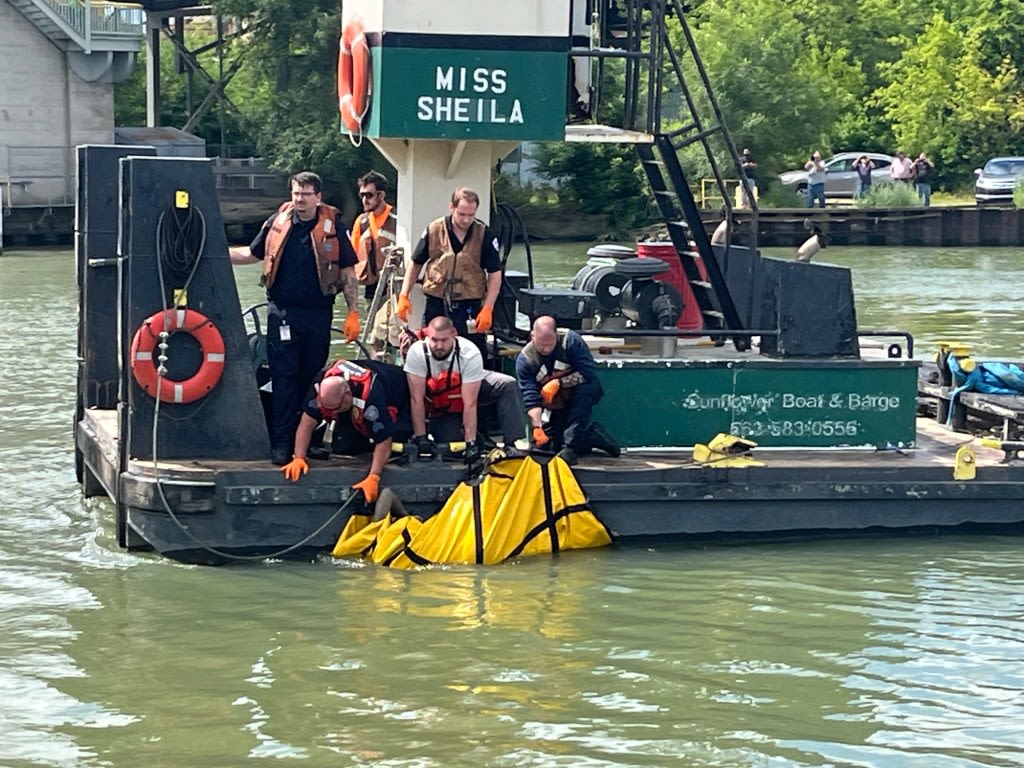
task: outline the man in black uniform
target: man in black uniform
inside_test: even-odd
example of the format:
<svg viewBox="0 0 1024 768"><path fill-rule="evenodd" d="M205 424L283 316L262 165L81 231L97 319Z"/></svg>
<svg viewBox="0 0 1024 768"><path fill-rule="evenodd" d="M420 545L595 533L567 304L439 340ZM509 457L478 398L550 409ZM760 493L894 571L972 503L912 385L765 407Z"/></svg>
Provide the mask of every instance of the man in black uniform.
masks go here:
<svg viewBox="0 0 1024 768"><path fill-rule="evenodd" d="M380 474L390 456L393 441L406 442L411 435L410 398L405 374L402 368L382 362L366 360L352 361L339 360L330 366L309 389L295 436L294 458L282 470L287 478L295 482L308 471L306 456L313 433L321 421L335 421L335 430L349 428L374 447L368 476L352 487L363 492L367 502L373 502L378 496Z"/></svg>
<svg viewBox="0 0 1024 768"><path fill-rule="evenodd" d="M453 192L449 205L449 214L430 223L416 246L403 283L397 306L397 314L401 320L408 321L411 310L410 291L423 270L423 290L426 300L422 323L425 327L435 317L446 316L453 322L460 336L472 339L486 356L485 334L493 324L493 309L501 290L502 270L497 238L484 223L475 218L480 199L475 190L460 186Z"/></svg>
<svg viewBox="0 0 1024 768"><path fill-rule="evenodd" d="M358 336L360 323L357 308L357 282L354 275L356 257L337 208L321 203L321 178L313 172L300 172L290 178L291 199L267 220L249 247L231 247L230 252L232 264L263 262L261 284L266 288L269 305L267 323L267 356L271 375L272 410L268 426L274 464L288 464L292 455L291 445L304 395L328 357L335 299L338 292L344 292L348 313L344 327L346 339L352 341Z"/></svg>
<svg viewBox="0 0 1024 768"><path fill-rule="evenodd" d="M553 440L555 448L560 448L559 456L572 466L580 456L588 454L596 447L614 458L620 455L620 447L600 423L591 421L592 409L602 398L603 392L592 353L583 338L573 330L558 331L554 317L542 315L533 322L530 342L521 351L516 362L516 373L528 419L532 427L532 440L535 445L542 446ZM550 414L547 427L542 423L545 409Z"/></svg>

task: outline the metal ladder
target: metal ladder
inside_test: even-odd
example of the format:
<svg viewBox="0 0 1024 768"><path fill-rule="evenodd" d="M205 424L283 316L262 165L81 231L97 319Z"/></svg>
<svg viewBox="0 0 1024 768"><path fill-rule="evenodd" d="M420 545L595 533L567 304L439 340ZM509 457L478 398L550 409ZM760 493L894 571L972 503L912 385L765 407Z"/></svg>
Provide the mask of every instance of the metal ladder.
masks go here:
<svg viewBox="0 0 1024 768"><path fill-rule="evenodd" d="M684 5L678 0L621 0L621 14L625 22L615 43L625 61L624 129L643 132L635 147L658 207L707 329L744 331L744 324L726 280L735 223L719 160L727 157L730 168L747 184L736 149L721 112L686 19ZM730 222L721 259L715 252L703 224L700 211L680 161L679 152L693 145L700 145L724 204L726 220ZM757 259L757 205L748 187L749 223L745 244L753 251L747 276L752 281ZM685 124L674 130L662 131L664 97L680 97ZM749 349L750 337L739 334L731 338L738 349ZM614 58L616 49L604 47L592 54ZM674 43L669 27L679 25L681 43ZM601 35L604 45L608 31L602 26Z"/></svg>
<svg viewBox="0 0 1024 768"><path fill-rule="evenodd" d="M705 329L742 329L742 324L718 261L701 220L699 209L687 182L671 139L666 135L657 135L653 144L638 144L636 149L652 189L658 207L704 321ZM701 273L698 260L702 261L705 268L706 278ZM688 224L691 220L697 224L691 228ZM740 341L737 337L737 343L744 344L747 340Z"/></svg>

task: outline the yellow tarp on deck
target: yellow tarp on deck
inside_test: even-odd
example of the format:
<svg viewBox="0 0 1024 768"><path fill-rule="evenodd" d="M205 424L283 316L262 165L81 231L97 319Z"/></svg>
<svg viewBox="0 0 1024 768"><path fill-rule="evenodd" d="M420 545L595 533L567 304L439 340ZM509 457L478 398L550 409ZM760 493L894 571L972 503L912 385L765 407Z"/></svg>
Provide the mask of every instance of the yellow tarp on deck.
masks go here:
<svg viewBox="0 0 1024 768"><path fill-rule="evenodd" d="M503 460L492 465L478 485L460 484L439 512L424 522L412 516L393 518L390 514L375 522L370 515L352 515L332 553L335 557L360 556L379 564L403 568L434 564L495 564L512 557L603 546L611 542L609 531L593 513L569 466L557 457L543 463L528 457Z"/></svg>

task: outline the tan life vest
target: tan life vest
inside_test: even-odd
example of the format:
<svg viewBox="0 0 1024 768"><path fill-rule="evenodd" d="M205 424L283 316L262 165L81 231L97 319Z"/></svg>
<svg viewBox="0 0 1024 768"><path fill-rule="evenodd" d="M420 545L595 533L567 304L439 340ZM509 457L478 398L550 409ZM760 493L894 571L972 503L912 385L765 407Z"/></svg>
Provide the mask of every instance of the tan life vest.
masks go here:
<svg viewBox="0 0 1024 768"><path fill-rule="evenodd" d="M479 221L473 222L460 252L455 255L450 243L446 218L440 218L430 223L427 230L428 254L423 281L423 293L436 298L447 298L452 301L463 300L481 300L486 296L487 276L480 263L485 226Z"/></svg>
<svg viewBox="0 0 1024 768"><path fill-rule="evenodd" d="M372 213L363 213L357 219L354 225L353 239L357 257L355 268L355 275L359 283L370 286L377 282L386 260L386 253L385 249L396 244L397 218L392 212L392 206L386 205L382 216L383 224L378 226L378 217Z"/></svg>
<svg viewBox="0 0 1024 768"><path fill-rule="evenodd" d="M317 209L317 219L311 232L311 242L315 258L320 288L323 294L329 296L338 294L343 286L340 263L340 243L336 226L338 210L332 206L321 203ZM280 207L266 236L263 269L261 284L268 289L273 285L279 266L284 247L293 225L292 215L294 205L290 202L285 202Z"/></svg>

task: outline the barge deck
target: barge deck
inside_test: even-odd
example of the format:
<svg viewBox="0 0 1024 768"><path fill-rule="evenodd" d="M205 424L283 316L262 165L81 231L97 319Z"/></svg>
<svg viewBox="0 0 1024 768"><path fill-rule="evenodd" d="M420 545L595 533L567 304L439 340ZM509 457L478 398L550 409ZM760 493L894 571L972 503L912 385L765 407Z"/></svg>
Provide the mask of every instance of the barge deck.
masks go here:
<svg viewBox="0 0 1024 768"><path fill-rule="evenodd" d="M573 471L597 514L620 543L636 538L688 536L815 535L861 531L980 526L1024 526L1024 462L1007 460L1004 451L977 445L972 435L954 432L931 418L919 417L917 447L910 449L832 448L755 448L749 455L757 465L725 466L728 462L695 462L690 450L627 449L618 460L593 454L582 458ZM184 562L212 564L272 557L312 557L331 548L351 514L364 509L349 487L365 473L365 457L316 460L301 484L293 484L265 460L130 461L124 472L119 472L115 413L90 409L78 425L78 444L85 447L86 491L117 498L125 547L152 549ZM387 466L381 484L392 489L409 511L425 518L436 512L467 472L461 463L408 461ZM956 481L957 450L972 445L976 478Z"/></svg>

